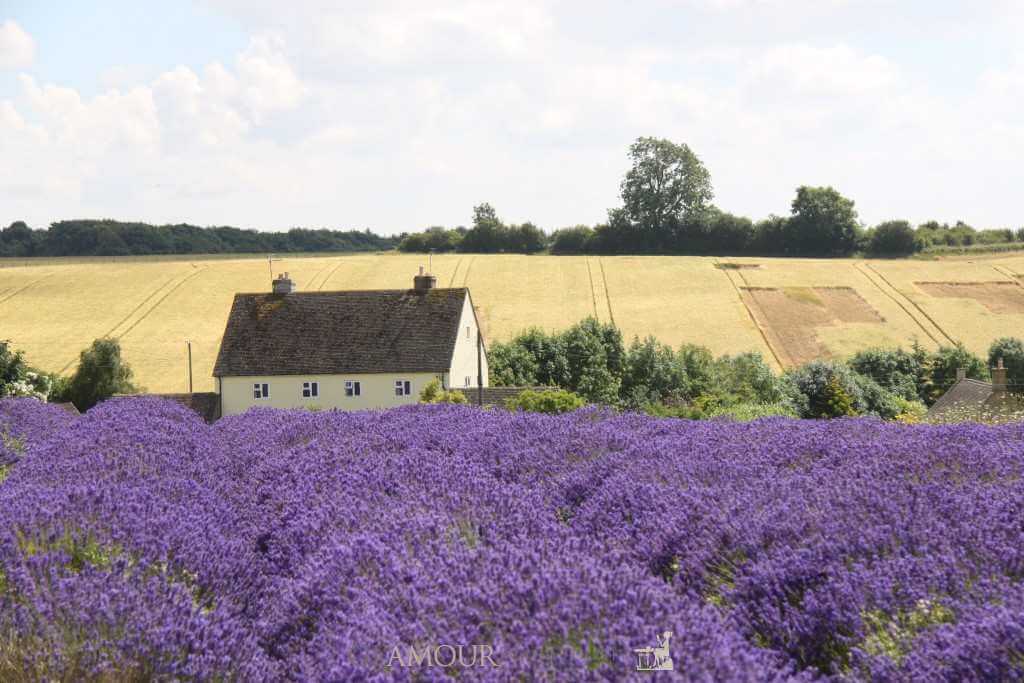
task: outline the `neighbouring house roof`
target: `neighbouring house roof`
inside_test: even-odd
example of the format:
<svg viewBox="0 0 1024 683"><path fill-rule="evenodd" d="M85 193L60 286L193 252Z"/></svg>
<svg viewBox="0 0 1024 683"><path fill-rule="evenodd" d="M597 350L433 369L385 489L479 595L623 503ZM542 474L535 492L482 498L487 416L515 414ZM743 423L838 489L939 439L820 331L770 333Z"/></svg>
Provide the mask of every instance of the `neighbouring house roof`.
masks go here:
<svg viewBox="0 0 1024 683"><path fill-rule="evenodd" d="M133 394L116 394L109 400L130 400L134 398L153 397L174 401L194 411L207 423L212 423L221 417L220 410L220 395L215 392L197 392L195 393Z"/></svg>
<svg viewBox="0 0 1024 683"><path fill-rule="evenodd" d="M958 381L928 410L927 416L929 420L941 420L945 417L958 417L962 420L965 415L979 415L983 414L998 415L1009 414L1024 410L1024 398L1006 391L993 391L993 384L973 379L966 378Z"/></svg>
<svg viewBox="0 0 1024 683"><path fill-rule="evenodd" d="M454 351L462 309L469 294L466 288L435 288L426 291L406 290L388 290L236 294L213 372L214 376L291 375L402 372L448 372Z"/></svg>
<svg viewBox="0 0 1024 683"><path fill-rule="evenodd" d="M80 412L74 404L70 402L62 402L58 403L54 403L54 405L74 415L80 415Z"/></svg>
<svg viewBox="0 0 1024 683"><path fill-rule="evenodd" d="M453 387L453 389L463 392L471 404L485 407L492 406L504 407L506 400L513 397L526 390L539 391L550 391L557 390L557 387L543 386L495 386L480 388L465 388ZM479 399L482 392L482 401Z"/></svg>
<svg viewBox="0 0 1024 683"><path fill-rule="evenodd" d="M215 392L200 392L198 393L164 394L158 394L159 397L175 401L197 413L205 422L212 423L220 418L220 396Z"/></svg>

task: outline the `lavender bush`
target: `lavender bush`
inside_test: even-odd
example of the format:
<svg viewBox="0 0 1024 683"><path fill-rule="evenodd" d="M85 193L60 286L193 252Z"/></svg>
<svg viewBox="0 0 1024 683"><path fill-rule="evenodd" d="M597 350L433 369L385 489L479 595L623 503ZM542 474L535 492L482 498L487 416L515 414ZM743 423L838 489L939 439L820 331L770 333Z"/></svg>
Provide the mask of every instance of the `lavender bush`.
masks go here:
<svg viewBox="0 0 1024 683"><path fill-rule="evenodd" d="M74 419L72 414L55 405L46 404L35 398L10 398L0 400L0 473L19 460L29 443L46 438Z"/></svg>
<svg viewBox="0 0 1024 683"><path fill-rule="evenodd" d="M806 423L777 417L747 423L674 421L585 410L558 417L440 405L361 413L256 410L208 426L182 407L152 398L103 403L78 419L49 421L43 404L0 402L9 429L26 436L23 456L0 486L0 680L160 679L239 680L627 679L636 676L633 649L654 644L656 634L672 630L673 675L692 680L809 680L835 676L867 680L992 680L1024 677L1024 545L1022 541L1024 426L899 426L865 418ZM393 649L442 644L492 646L497 668L388 667Z"/></svg>

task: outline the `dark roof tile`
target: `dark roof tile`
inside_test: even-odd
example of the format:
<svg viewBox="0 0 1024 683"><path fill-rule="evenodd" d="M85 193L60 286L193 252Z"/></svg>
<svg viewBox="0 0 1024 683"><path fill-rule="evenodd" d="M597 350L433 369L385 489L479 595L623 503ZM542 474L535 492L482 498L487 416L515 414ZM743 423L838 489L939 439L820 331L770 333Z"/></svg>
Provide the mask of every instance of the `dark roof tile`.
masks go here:
<svg viewBox="0 0 1024 683"><path fill-rule="evenodd" d="M290 375L394 372L448 372L457 337L459 321L468 290L464 288L434 289L423 292L412 290L389 290L236 294L213 372L214 376Z"/></svg>
<svg viewBox="0 0 1024 683"><path fill-rule="evenodd" d="M931 406L927 414L928 419L941 419L947 415L955 417L958 412L966 412L979 415L984 412L1006 414L1024 409L1024 401L1017 396L1006 392L993 393L993 384L973 379L967 378L959 381L955 384Z"/></svg>

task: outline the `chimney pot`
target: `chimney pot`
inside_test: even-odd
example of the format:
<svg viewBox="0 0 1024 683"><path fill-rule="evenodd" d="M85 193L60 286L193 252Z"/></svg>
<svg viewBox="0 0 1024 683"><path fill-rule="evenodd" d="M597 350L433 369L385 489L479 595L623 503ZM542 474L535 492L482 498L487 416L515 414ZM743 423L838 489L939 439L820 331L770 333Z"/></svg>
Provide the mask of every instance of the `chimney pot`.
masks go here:
<svg viewBox="0 0 1024 683"><path fill-rule="evenodd" d="M425 292L436 287L436 277L428 273L424 273L422 266L420 268L420 273L414 277L414 290L417 292Z"/></svg>
<svg viewBox="0 0 1024 683"><path fill-rule="evenodd" d="M275 294L287 294L294 291L294 283L288 276L287 271L277 277L272 283L272 292Z"/></svg>
<svg viewBox="0 0 1024 683"><path fill-rule="evenodd" d="M991 369L993 393L1002 393L1007 391L1007 372L1002 358L1000 358L997 363L996 367Z"/></svg>

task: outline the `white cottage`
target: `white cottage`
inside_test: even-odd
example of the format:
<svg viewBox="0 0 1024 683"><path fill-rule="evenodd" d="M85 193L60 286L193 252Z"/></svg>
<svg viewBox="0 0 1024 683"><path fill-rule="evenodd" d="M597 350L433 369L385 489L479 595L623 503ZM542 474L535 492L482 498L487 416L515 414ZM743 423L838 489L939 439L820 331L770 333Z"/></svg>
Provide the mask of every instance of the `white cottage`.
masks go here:
<svg viewBox="0 0 1024 683"><path fill-rule="evenodd" d="M286 273L273 282L273 293L236 294L214 369L222 416L237 414L253 406L338 408L347 410L391 407L418 402L419 392L435 378L447 388L474 389L487 386L488 371L486 351L468 288L436 288L436 277L420 271L412 289L317 292L297 292Z"/></svg>

